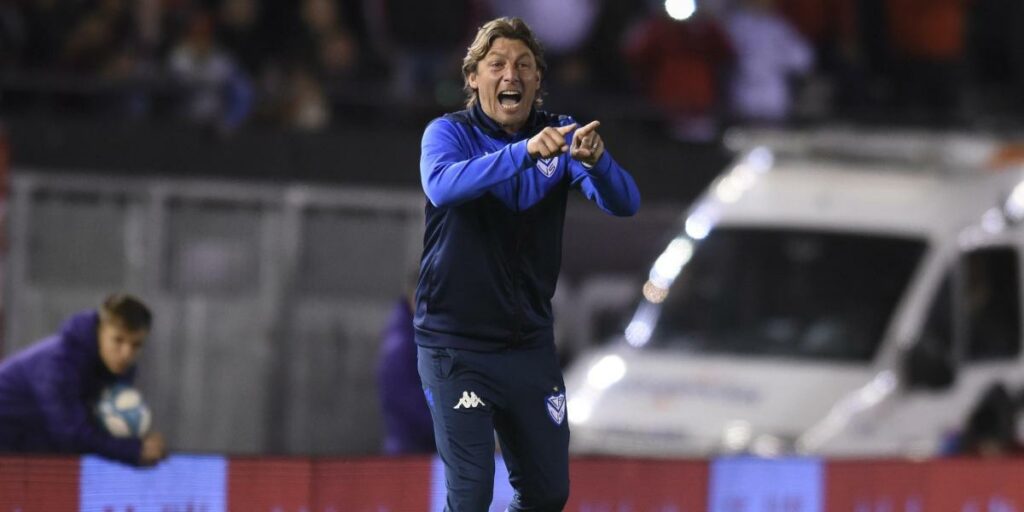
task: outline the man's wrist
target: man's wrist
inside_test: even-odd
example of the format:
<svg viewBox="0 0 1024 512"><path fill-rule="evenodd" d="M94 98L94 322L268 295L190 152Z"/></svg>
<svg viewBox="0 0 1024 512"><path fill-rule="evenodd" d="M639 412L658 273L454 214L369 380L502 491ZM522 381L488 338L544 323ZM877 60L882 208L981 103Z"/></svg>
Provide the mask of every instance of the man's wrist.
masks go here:
<svg viewBox="0 0 1024 512"><path fill-rule="evenodd" d="M581 160L580 159L580 163L589 174L598 175L602 174L607 170L601 168L602 161L604 160L607 153L605 150L600 156L591 163Z"/></svg>
<svg viewBox="0 0 1024 512"><path fill-rule="evenodd" d="M528 143L530 139L526 139L512 144L510 148L515 162L520 169L524 169L536 165L537 159L530 153Z"/></svg>

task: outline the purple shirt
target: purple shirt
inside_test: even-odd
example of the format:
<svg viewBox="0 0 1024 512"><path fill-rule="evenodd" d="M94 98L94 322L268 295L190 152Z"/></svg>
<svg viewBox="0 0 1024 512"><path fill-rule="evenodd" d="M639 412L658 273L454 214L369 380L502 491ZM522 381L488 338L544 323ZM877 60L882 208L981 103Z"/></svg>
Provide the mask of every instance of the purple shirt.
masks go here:
<svg viewBox="0 0 1024 512"><path fill-rule="evenodd" d="M413 316L408 299L402 298L395 305L383 335L377 376L385 430L384 452L389 455L397 455L417 453L429 453L435 451L432 418L424 394L417 368L417 352L414 340Z"/></svg>
<svg viewBox="0 0 1024 512"><path fill-rule="evenodd" d="M85 311L69 318L58 333L0 361L0 452L67 453L92 453L130 464L138 464L142 441L132 438L114 438L97 423L91 411L103 388L115 382L131 383L134 376L134 367L125 376L117 376L108 371L99 356L97 332L99 319L97 311Z"/></svg>

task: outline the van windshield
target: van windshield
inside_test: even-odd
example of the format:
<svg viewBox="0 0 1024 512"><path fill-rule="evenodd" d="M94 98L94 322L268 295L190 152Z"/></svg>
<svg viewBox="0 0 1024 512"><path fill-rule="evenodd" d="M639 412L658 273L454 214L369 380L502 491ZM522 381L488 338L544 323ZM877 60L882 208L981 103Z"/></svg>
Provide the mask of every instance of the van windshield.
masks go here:
<svg viewBox="0 0 1024 512"><path fill-rule="evenodd" d="M718 227L697 245L692 257L669 289L651 345L707 353L868 362L874 355L894 309L925 249L924 240L916 239L832 232L770 229L744 229Z"/></svg>

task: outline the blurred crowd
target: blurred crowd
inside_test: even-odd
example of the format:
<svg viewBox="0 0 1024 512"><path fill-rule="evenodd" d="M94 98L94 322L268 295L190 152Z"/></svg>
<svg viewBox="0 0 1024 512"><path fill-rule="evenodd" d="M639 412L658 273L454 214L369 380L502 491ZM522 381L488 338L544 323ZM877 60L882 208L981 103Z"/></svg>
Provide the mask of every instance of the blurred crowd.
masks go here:
<svg viewBox="0 0 1024 512"><path fill-rule="evenodd" d="M1024 112L1024 43L1024 4L1018 0L594 0L304 0L293 2L262 0L10 0L0 4L0 87L6 103L25 108L80 109L146 118L167 113L228 133L244 124L266 124L318 131L356 112L416 106L439 111L457 109L463 100L459 63L474 29L492 16L522 16L546 45L551 68L544 84L551 98L585 98L595 111L606 108L654 119L679 139L712 140L724 125L738 122L770 124L832 118L903 120L937 125L1011 118Z"/></svg>

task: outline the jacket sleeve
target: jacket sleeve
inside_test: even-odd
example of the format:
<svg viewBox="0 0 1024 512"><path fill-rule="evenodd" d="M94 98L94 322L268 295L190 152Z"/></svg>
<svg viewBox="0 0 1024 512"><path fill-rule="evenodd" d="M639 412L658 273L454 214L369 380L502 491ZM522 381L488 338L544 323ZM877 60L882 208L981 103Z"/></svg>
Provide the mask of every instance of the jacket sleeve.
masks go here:
<svg viewBox="0 0 1024 512"><path fill-rule="evenodd" d="M61 451L72 453L94 453L104 457L130 464L138 464L141 450L141 440L132 438L116 438L99 428L91 419L89 404L83 402L80 393L83 377L75 366L61 356L51 358L39 368L38 374L33 377L33 390L45 418L47 431Z"/></svg>
<svg viewBox="0 0 1024 512"><path fill-rule="evenodd" d="M588 199L594 202L604 211L615 216L632 216L638 211L640 204L640 194L635 182L631 175L612 158L609 152L605 150L600 158L592 168L586 168L581 162L574 160L570 162L569 167L573 186L578 187Z"/></svg>
<svg viewBox="0 0 1024 512"><path fill-rule="evenodd" d="M442 118L432 122L425 131L422 140L420 166L421 181L425 194L434 206L443 207L454 205L483 195L489 188L510 178L535 164L526 149L527 140L510 144L495 152L482 155L472 155L461 141L455 127L451 122Z"/></svg>

